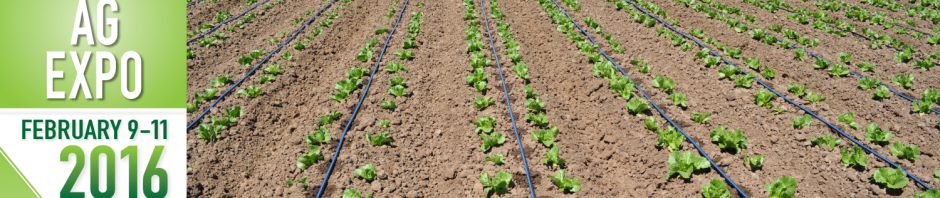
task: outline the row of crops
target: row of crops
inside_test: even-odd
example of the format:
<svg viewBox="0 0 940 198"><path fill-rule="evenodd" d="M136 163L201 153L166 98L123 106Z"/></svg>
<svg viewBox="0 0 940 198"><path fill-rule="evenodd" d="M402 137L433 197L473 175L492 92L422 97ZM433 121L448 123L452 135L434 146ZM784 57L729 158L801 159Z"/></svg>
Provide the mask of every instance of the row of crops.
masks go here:
<svg viewBox="0 0 940 198"><path fill-rule="evenodd" d="M812 137L811 142L826 152L839 151L844 167L875 168L868 158L872 156L887 164L873 172L872 180L884 189L902 189L910 183L925 190L913 197L940 196L918 173L902 167L899 162L923 160L917 144L897 140L897 135L877 123L858 124L852 111L842 112L834 117L814 113L816 104L827 103L825 90L785 78L779 78L777 74L791 68L770 64L785 60L794 60L805 64L792 67L810 67L833 83L858 85L856 90L845 91L871 93L867 103L884 103L899 97L911 103L911 112L922 116L937 112L932 106L940 101L940 93L930 85L909 73L884 74L900 64L928 72L940 58L940 53L930 51L940 40L935 24L940 18L932 3L904 4L892 1L865 0L858 2L813 1L813 7L802 8L780 1L743 0L747 4L771 13L784 10L783 18L795 22L779 24L761 21L761 13L753 13L713 0L673 0L676 4L737 34L718 36L719 32L683 27L681 18L668 15L662 7L651 1L605 0L633 18L628 20L648 28L635 30L652 32L669 40L665 45L689 52L721 81L726 79L735 85L728 90L740 89L752 95L753 104L776 116L793 108L781 108L790 104L800 113L788 127L806 131L814 122L821 123L836 133ZM496 0L483 1L463 0L466 42L465 55L470 68L466 73L467 87L479 93L472 101L478 117L470 118L480 142L483 163L497 171L479 173L485 196L503 195L520 186L508 170L505 159L518 154L493 152L513 137L505 134L502 125L512 125L531 197L535 197L526 152L544 152L539 161L555 173L547 176L560 193L577 193L582 189L580 179L566 176L567 168L558 127L549 124L552 113L531 82L522 47L515 39L514 34ZM732 189L745 198L756 192L741 189L697 142L670 117L690 117L695 124L718 124L708 137L724 153L736 156L753 171L759 171L766 160L777 160L748 149L748 132L712 121L711 111L693 111L687 116L661 110L662 103L683 109L694 108L693 97L676 86L688 82L680 77L665 75L646 60L657 58L631 54L629 47L621 44L627 38L619 38L591 16L580 19L570 16L567 11L580 12L584 7L575 0L536 0L551 22L585 58L595 78L606 80L611 96L621 98L626 111L643 119L644 128L657 135L656 147L671 152L663 158L669 165L663 176L667 181L678 178L687 180L703 170L715 169L723 178L713 178L701 190L703 197L732 197ZM421 46L422 11L411 12L403 35L405 39L400 49L388 49L395 56L380 69L386 49L408 7L408 0L399 7L396 0L384 18L398 18L391 27L368 30L375 34L353 58L363 66L349 68L345 77L337 80L330 100L343 104L360 96L344 122L342 110L331 110L317 119L317 130L298 138L306 143L295 164L301 172L325 160L329 165L316 197L323 196L346 137L377 75L389 75L389 82L375 84L381 90L386 90L391 98L380 102L379 107L390 112L403 107L409 96L409 70L419 56L412 51ZM334 26L342 6L334 7L331 0L322 9L310 11L292 21L291 26L300 28L292 33L283 31L264 39L278 48L268 52L259 48L241 56L236 62L249 71L237 81L229 74L215 77L187 103L187 113L200 113L188 127L196 132L193 136L212 144L245 114L241 106L223 107L215 112L211 109L230 93L249 99L264 97L264 87L291 70L282 66L310 46L314 37ZM218 11L214 23L204 23L186 34L202 48L187 49L187 59L196 58L196 50L216 50L230 38L225 33L236 33L283 2L249 0L245 12L235 16L227 11ZM856 51L814 53L832 37L855 37L867 41L870 50L895 50L893 57L858 56ZM764 184L767 195L773 197L794 197L797 192L797 178L780 174L775 182ZM792 51L793 57L774 57L760 51L750 51L728 37L743 37L781 51ZM384 167L366 163L356 164L355 177L369 183L378 182L376 172ZM365 132L364 141L377 148L394 144L391 132ZM653 86L656 98L646 92L620 65L634 67ZM519 123L513 113L510 92L524 92L524 115ZM286 186L310 186L307 175L299 178L284 178ZM807 25L832 36L819 36L816 31L802 32L786 27L791 24ZM345 125L336 145L327 127L335 123ZM366 186L345 186L342 197L364 197L356 189ZM507 86L504 71L510 71L522 86ZM529 124L531 140L518 131L517 124ZM606 52L633 57L620 64ZM327 146L337 147L332 158L325 157L321 149ZM525 150L522 141L532 141L545 147ZM393 126L388 118L382 118L378 124L384 131ZM687 140L699 152L681 152ZM502 119L486 114L506 112L510 116ZM858 77L858 81L835 80L851 75ZM893 62L897 65L881 65L882 72L875 63ZM864 132L864 139L847 129ZM491 34L490 27L495 27L496 36ZM904 93L922 93L919 97ZM840 121L831 124L826 118ZM353 0L343 0L345 6ZM367 65L375 61L371 70Z"/></svg>

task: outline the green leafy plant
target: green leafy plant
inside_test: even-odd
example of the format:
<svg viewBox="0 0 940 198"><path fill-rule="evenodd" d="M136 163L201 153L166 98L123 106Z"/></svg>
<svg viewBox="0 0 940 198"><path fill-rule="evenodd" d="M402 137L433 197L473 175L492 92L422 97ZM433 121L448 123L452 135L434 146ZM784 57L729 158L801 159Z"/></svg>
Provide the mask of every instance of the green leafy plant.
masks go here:
<svg viewBox="0 0 940 198"><path fill-rule="evenodd" d="M212 141L214 142L218 135L220 131L225 130L226 126L217 125L205 124L200 124L197 130L198 131L197 136L199 139Z"/></svg>
<svg viewBox="0 0 940 198"><path fill-rule="evenodd" d="M740 129L735 129L734 131L728 130L723 126L718 126L710 135L712 142L717 142L720 148L726 150L733 150L737 153L746 148L748 143L748 140Z"/></svg>
<svg viewBox="0 0 940 198"><path fill-rule="evenodd" d="M932 189L930 189L926 191L925 192L916 194L911 197L913 198L935 198L940 197L940 190Z"/></svg>
<svg viewBox="0 0 940 198"><path fill-rule="evenodd" d="M826 60L822 59L817 59L813 66L814 66L815 69L825 69L829 64Z"/></svg>
<svg viewBox="0 0 940 198"><path fill-rule="evenodd" d="M644 124L645 128L651 131L655 131L654 132L658 129L658 125L655 118L655 117L650 116L648 119L644 120Z"/></svg>
<svg viewBox="0 0 940 198"><path fill-rule="evenodd" d="M724 51L724 53L733 58L737 59L741 58L741 56L742 50L739 48L725 48Z"/></svg>
<svg viewBox="0 0 940 198"><path fill-rule="evenodd" d="M701 113L693 112L691 115L692 118L695 123L703 123L712 119L708 118L712 113L710 112L705 112Z"/></svg>
<svg viewBox="0 0 940 198"><path fill-rule="evenodd" d="M531 135L535 141L540 142L547 147L551 147L554 142L555 138L555 137L559 132L559 130L555 127L551 127L549 130L539 129L534 130L531 134Z"/></svg>
<svg viewBox="0 0 940 198"><path fill-rule="evenodd" d="M847 64L850 62L853 57L853 55L848 53L842 52L840 52L838 58L840 62Z"/></svg>
<svg viewBox="0 0 940 198"><path fill-rule="evenodd" d="M801 49L794 49L795 58L801 61L805 61L806 60L805 51Z"/></svg>
<svg viewBox="0 0 940 198"><path fill-rule="evenodd" d="M905 145L899 141L897 141L892 145L888 146L892 155L896 156L899 158L903 159L907 159L913 162L916 158L919 158L920 154L919 148L918 146L914 144L910 145Z"/></svg>
<svg viewBox="0 0 940 198"><path fill-rule="evenodd" d="M820 94L816 94L812 92L808 92L806 98L811 102L817 103L825 100L826 98L823 94L819 93Z"/></svg>
<svg viewBox="0 0 940 198"><path fill-rule="evenodd" d="M529 69L525 63L521 61L520 60L517 64L512 67L513 71L517 74L515 75L517 78L524 79L528 79L529 77L528 73Z"/></svg>
<svg viewBox="0 0 940 198"><path fill-rule="evenodd" d="M579 180L574 178L565 178L565 169L560 169L562 170L557 171L555 175L547 175L557 187L563 192L575 193L581 190L581 184Z"/></svg>
<svg viewBox="0 0 940 198"><path fill-rule="evenodd" d="M680 93L673 93L669 95L666 98L673 101L674 105L683 107L687 107L688 103L686 100L686 94Z"/></svg>
<svg viewBox="0 0 940 198"><path fill-rule="evenodd" d="M765 184L765 187L768 192L770 198L793 198L796 192L797 184L796 180L791 177L787 176L783 176L779 178L774 182Z"/></svg>
<svg viewBox="0 0 940 198"><path fill-rule="evenodd" d="M836 138L831 135L832 134L827 134L827 135L819 137L813 137L812 136L811 141L822 148L822 145L828 145L829 147L829 151L833 151L835 148L835 146L841 143L841 139Z"/></svg>
<svg viewBox="0 0 940 198"><path fill-rule="evenodd" d="M856 66L860 68L863 71L873 71L877 66L873 63L865 62L861 62L863 63L858 63Z"/></svg>
<svg viewBox="0 0 940 198"><path fill-rule="evenodd" d="M502 164L504 164L503 158L505 157L501 154L493 154L489 156L488 155L485 159L485 163L487 161L492 162L497 165Z"/></svg>
<svg viewBox="0 0 940 198"><path fill-rule="evenodd" d="M719 63L721 59L718 57L709 55L703 59L704 62L706 67L708 67L717 66Z"/></svg>
<svg viewBox="0 0 940 198"><path fill-rule="evenodd" d="M681 143L685 140L684 136L671 126L669 126L665 131L661 128L656 130L655 132L659 138L657 141L657 145L666 147L670 151L677 151L681 148Z"/></svg>
<svg viewBox="0 0 940 198"><path fill-rule="evenodd" d="M356 59L362 62L365 62L372 58L373 54L373 50L370 48L361 48L359 53L357 54Z"/></svg>
<svg viewBox="0 0 940 198"><path fill-rule="evenodd" d="M758 155L751 157L747 157L749 156L745 155L745 162L749 165L750 165L752 169L756 168L757 167L761 167L764 161L765 157L764 155Z"/></svg>
<svg viewBox="0 0 940 198"><path fill-rule="evenodd" d="M537 98L532 98L528 99L525 103L526 108L530 111L531 111L537 112L543 110L546 106L541 100L540 98L536 97Z"/></svg>
<svg viewBox="0 0 940 198"><path fill-rule="evenodd" d="M762 89L756 93L754 97L755 99L755 103L759 106L763 107L772 108L773 106L773 102L772 100L776 95L771 92L767 91L766 89Z"/></svg>
<svg viewBox="0 0 940 198"><path fill-rule="evenodd" d="M534 92L533 88L529 85L527 85L524 87L524 91L526 95L526 98L532 98L540 96Z"/></svg>
<svg viewBox="0 0 940 198"><path fill-rule="evenodd" d="M624 77L620 76L616 76L609 80L609 85L612 91L612 92L616 93L621 96L624 100L628 100L633 97L634 93L633 92L635 84L631 82L629 78ZM526 90L527 94L530 91ZM532 98L531 96L526 98Z"/></svg>
<svg viewBox="0 0 940 198"><path fill-rule="evenodd" d="M905 88L911 88L913 83L914 77L913 73L905 76L904 74L900 74L895 77L892 77L891 80L894 83Z"/></svg>
<svg viewBox="0 0 940 198"><path fill-rule="evenodd" d="M763 77L767 79L771 79L775 78L776 72L776 70L774 69L769 69L766 65L764 68L764 71L761 73Z"/></svg>
<svg viewBox="0 0 940 198"><path fill-rule="evenodd" d="M406 71L408 70L403 67L402 63L391 61L385 68L385 70L392 73L397 73L402 71Z"/></svg>
<svg viewBox="0 0 940 198"><path fill-rule="evenodd" d="M492 147L503 144L505 141L505 137L500 133L496 132L488 135L484 133L479 134L479 136L483 139L483 143L481 146L482 151L485 152L489 151Z"/></svg>
<svg viewBox="0 0 940 198"><path fill-rule="evenodd" d="M929 101L930 102L936 103L940 102L940 92L937 91L937 89L926 89L923 94L923 97L922 97L925 102Z"/></svg>
<svg viewBox="0 0 940 198"><path fill-rule="evenodd" d="M376 147L384 145L384 144L392 142L393 140L387 137L390 133L388 132L376 133L378 134L373 135L368 131L366 131L366 138L370 144Z"/></svg>
<svg viewBox="0 0 940 198"><path fill-rule="evenodd" d="M609 61L604 61L600 62L595 62L594 66L592 66L592 71L594 72L594 76L599 76L608 79L610 79L616 76L615 70L612 63Z"/></svg>
<svg viewBox="0 0 940 198"><path fill-rule="evenodd" d="M553 165L557 165L559 166L566 163L566 160L561 157L559 153L560 152L557 144L553 145L549 151L545 153L545 158L541 159L544 164Z"/></svg>
<svg viewBox="0 0 940 198"><path fill-rule="evenodd" d="M827 69L827 70L832 76L841 77L849 74L850 72L848 69L840 64L836 63L834 63L831 68Z"/></svg>
<svg viewBox="0 0 940 198"><path fill-rule="evenodd" d="M357 176L364 179L369 182L373 181L376 177L376 170L374 165L370 163L365 165L360 169L356 169L353 173Z"/></svg>
<svg viewBox="0 0 940 198"><path fill-rule="evenodd" d="M919 102L915 101L916 102L912 102L913 108L915 110L921 115L929 114L933 107L933 101L930 100L926 98L925 98Z"/></svg>
<svg viewBox="0 0 940 198"><path fill-rule="evenodd" d="M636 98L627 103L626 106L629 111L630 112L636 114L637 116L641 116L645 111L650 109L651 107L648 105L646 100L641 98Z"/></svg>
<svg viewBox="0 0 940 198"><path fill-rule="evenodd" d="M381 34L389 32L389 29L387 28L380 28L382 29L378 29L374 30L374 33L377 34Z"/></svg>
<svg viewBox="0 0 940 198"><path fill-rule="evenodd" d="M870 123L866 128L866 135L865 139L872 142L879 143L885 143L891 140L893 136L893 134L889 131L882 130L878 124Z"/></svg>
<svg viewBox="0 0 940 198"><path fill-rule="evenodd" d="M732 80L736 83L736 87L741 87L748 88L752 87L754 79L757 76L753 73L749 73L745 75L736 75L732 77Z"/></svg>
<svg viewBox="0 0 940 198"><path fill-rule="evenodd" d="M859 81L859 87L867 91L873 88L874 88L880 84L881 84L881 80L876 78L861 78Z"/></svg>
<svg viewBox="0 0 940 198"><path fill-rule="evenodd" d="M390 95L393 95L397 97L401 97L407 95L408 93L405 87L401 85L394 85L388 91Z"/></svg>
<svg viewBox="0 0 940 198"><path fill-rule="evenodd" d="M483 97L477 96L474 100L474 107L478 109L482 109L485 108L490 105L495 104L495 101L492 101L493 97Z"/></svg>
<svg viewBox="0 0 940 198"><path fill-rule="evenodd" d="M475 130L476 133L480 133L481 131L487 133L493 132L493 131L495 127L496 118L489 116L481 118L480 118L476 121L472 122L478 127Z"/></svg>
<svg viewBox="0 0 940 198"><path fill-rule="evenodd" d="M745 65L755 70L757 70L759 69L761 65L760 60L761 59L757 58L744 57L743 60L745 60Z"/></svg>
<svg viewBox="0 0 940 198"><path fill-rule="evenodd" d="M260 95L262 90L262 88L254 85L251 85L245 89L240 89L237 91L237 95L240 95L249 96L252 98L254 98Z"/></svg>
<svg viewBox="0 0 940 198"><path fill-rule="evenodd" d="M913 52L905 50L906 51L900 51L895 54L894 59L899 62L904 63L906 63L913 59Z"/></svg>
<svg viewBox="0 0 940 198"><path fill-rule="evenodd" d="M805 127L809 127L812 122L812 118L810 115L806 114L802 116L797 116L794 118L794 122L790 125L798 129L801 129Z"/></svg>
<svg viewBox="0 0 940 198"><path fill-rule="evenodd" d="M343 193L343 194L342 198L363 198L359 192L354 189L350 188L347 188ZM373 195L368 195L364 197L367 198L373 198Z"/></svg>
<svg viewBox="0 0 940 198"><path fill-rule="evenodd" d="M537 126L541 126L543 127L548 125L548 120L544 112L540 112L537 114L533 113L529 113L528 115L524 117L524 120L529 121L536 125Z"/></svg>
<svg viewBox="0 0 940 198"><path fill-rule="evenodd" d="M732 78L733 76L739 73L740 73L740 69L737 68L730 65L726 65L728 66L723 67L720 69L719 70L719 80L725 78L733 79Z"/></svg>
<svg viewBox="0 0 940 198"><path fill-rule="evenodd" d="M512 176L510 173L503 171L498 171L495 177L489 177L488 173L484 172L479 176L478 180L485 186L484 190L484 194L488 197L494 194L502 195L508 193L508 188L512 178Z"/></svg>
<svg viewBox="0 0 940 198"><path fill-rule="evenodd" d="M657 77L652 80L653 87L662 89L663 91L668 92L672 91L675 85L675 83L673 79L667 76L662 76L658 74L655 76Z"/></svg>
<svg viewBox="0 0 940 198"><path fill-rule="evenodd" d="M308 145L308 153L302 154L301 155L297 160L296 166L301 169L306 169L318 161L324 159L324 157L320 155L321 152L317 146L313 145ZM302 179L302 184L304 180Z"/></svg>
<svg viewBox="0 0 940 198"><path fill-rule="evenodd" d="M211 84L214 88L215 87L221 86L227 84L231 76L229 75L223 75L215 78L211 78L210 81L210 86Z"/></svg>
<svg viewBox="0 0 940 198"><path fill-rule="evenodd" d="M394 110L397 106L395 102L393 101L382 101L380 105L381 108L385 109Z"/></svg>
<svg viewBox="0 0 940 198"><path fill-rule="evenodd" d="M807 85L803 85L792 83L791 83L787 86L790 92L795 94L796 95L801 97L805 95L805 90L807 87Z"/></svg>
<svg viewBox="0 0 940 198"><path fill-rule="evenodd" d="M841 150L841 154L842 158L841 162L847 167L852 166L860 166L864 167L867 166L867 156L863 150L857 145L854 145L851 152L849 152L848 148L844 147Z"/></svg>
<svg viewBox="0 0 940 198"><path fill-rule="evenodd" d="M380 121L380 126L383 128L388 128L390 124L390 121L388 119L384 119Z"/></svg>
<svg viewBox="0 0 940 198"><path fill-rule="evenodd" d="M681 154L677 151L673 151L670 155L668 159L669 169L667 173L666 179L667 181L675 175L677 174L681 177L685 179L689 179L694 171L702 169L706 169L710 167L710 163L703 157L697 156L691 152L685 152Z"/></svg>
<svg viewBox="0 0 940 198"><path fill-rule="evenodd" d="M713 179L708 183L710 184L702 186L702 193L703 197L708 198L731 198L731 195L724 182L718 179Z"/></svg>
<svg viewBox="0 0 940 198"><path fill-rule="evenodd" d="M839 122L843 123L850 126L851 127L856 130L859 130L860 127L859 126L855 121L854 123L854 113L850 111L849 112L840 114L839 117Z"/></svg>
<svg viewBox="0 0 940 198"><path fill-rule="evenodd" d="M880 168L874 172L873 177L876 183L880 184L884 186L888 189L900 189L904 187L908 184L908 180L906 174L900 169L884 168Z"/></svg>
<svg viewBox="0 0 940 198"><path fill-rule="evenodd" d="M415 54L412 52L408 50L401 50L401 49L397 51L393 54L398 55L401 60L405 60L410 58L414 56Z"/></svg>
<svg viewBox="0 0 940 198"><path fill-rule="evenodd" d="M275 75L281 74L284 67L278 64L269 64L263 71L270 74Z"/></svg>
<svg viewBox="0 0 940 198"><path fill-rule="evenodd" d="M314 131L312 134L305 135L304 139L307 144L322 144L331 141L331 136L328 130L325 126L320 126L319 130Z"/></svg>

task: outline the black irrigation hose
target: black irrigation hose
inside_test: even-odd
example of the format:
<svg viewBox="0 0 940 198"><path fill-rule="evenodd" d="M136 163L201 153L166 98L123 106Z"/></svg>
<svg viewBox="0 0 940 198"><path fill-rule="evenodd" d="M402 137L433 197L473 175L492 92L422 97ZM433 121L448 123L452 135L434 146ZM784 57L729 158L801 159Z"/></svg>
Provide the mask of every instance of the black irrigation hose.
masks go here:
<svg viewBox="0 0 940 198"><path fill-rule="evenodd" d="M312 22L315 17L325 9L331 5L336 0L331 0L329 3L319 10L293 34L290 38L286 40L274 50L272 51L242 78L234 84L225 92L221 95L218 98L187 126L187 130L191 128L197 124L218 102L239 85L259 68L274 54L284 47L288 43L294 39L308 24Z"/></svg>
<svg viewBox="0 0 940 198"><path fill-rule="evenodd" d="M892 166L901 170L908 176L927 189L932 189L931 187L909 172L902 167L866 146L854 138L850 136L826 120L802 106L796 103L788 98L777 92L760 80L755 78L754 80L772 92L786 101L798 107L810 115L818 119L843 136L862 148L875 155ZM707 47L694 38L682 32L675 29L657 17L649 13L638 5L628 0L623 0L632 4L638 9L661 23L669 29L697 43L700 47L708 49ZM710 51L713 55L722 59L727 64L736 68L739 68L713 51ZM746 74L748 73L741 70L742 73Z"/></svg>
<svg viewBox="0 0 940 198"><path fill-rule="evenodd" d="M378 57L375 65L370 75L369 81L365 87L363 92L351 116L344 129L333 157L330 161L330 165L327 171L321 184L316 197L319 198L323 195L323 193L326 188L327 183L337 160L338 160L338 155L342 148L344 142L345 136L350 128L357 114L360 109L360 107L368 93L369 89L374 78L375 72L376 72L388 45L388 43L395 32L400 21L404 11L407 7L409 0L406 0L403 5L399 12L398 18L395 24L386 40L381 52Z"/></svg>
<svg viewBox="0 0 940 198"><path fill-rule="evenodd" d="M265 0L265 1L257 3L256 5L250 8L237 16L233 17L231 17L228 19L220 23L206 32L196 36L187 40L187 44L188 44L198 39L203 37L208 34L213 32L219 28L220 28L225 24L233 20L241 18L243 16L254 9L271 0ZM330 5L334 1L336 0L331 0Z"/></svg>
<svg viewBox="0 0 940 198"><path fill-rule="evenodd" d="M740 193L743 197L748 198L747 194L734 182L733 182L729 176L725 174L723 170L719 167L692 138L673 121L655 104L651 98L637 85L633 85L652 105L664 118L680 132L684 135L687 140L692 143L695 148L700 152L719 173L721 175ZM615 65L622 74L632 82L634 82L622 69L617 63L613 60L600 48L596 49L601 52L605 57L609 61ZM586 35L594 45L598 45L589 34L579 25L578 25L572 18L571 22L581 30L582 34ZM555 4L558 9L562 10L569 19L571 18L565 10L558 4L554 0L550 0Z"/></svg>
<svg viewBox="0 0 940 198"><path fill-rule="evenodd" d="M509 112L509 116L511 119L516 138L521 154L526 174L526 177L531 196L535 198L536 196L534 192L532 184L526 157L522 143L522 139L520 138L514 117L508 92L500 64L496 47L493 41L488 24L488 21L483 0L480 0L480 7L483 12L483 16L485 24L487 31L487 36L490 40L491 46L496 62L500 76L501 81L503 86L502 87L504 91L507 107Z"/></svg>

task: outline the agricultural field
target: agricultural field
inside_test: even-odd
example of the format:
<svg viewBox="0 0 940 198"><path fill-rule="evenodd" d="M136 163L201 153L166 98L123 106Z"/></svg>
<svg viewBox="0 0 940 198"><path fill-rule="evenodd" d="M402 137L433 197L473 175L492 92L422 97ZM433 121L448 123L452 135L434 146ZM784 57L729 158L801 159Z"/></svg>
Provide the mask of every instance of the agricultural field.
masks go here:
<svg viewBox="0 0 940 198"><path fill-rule="evenodd" d="M188 169L188 195L192 197L753 197L940 197L940 135L940 91L940 71L932 68L940 61L940 1L863 0L859 1L703 0L286 0L206 0L188 3Z"/></svg>

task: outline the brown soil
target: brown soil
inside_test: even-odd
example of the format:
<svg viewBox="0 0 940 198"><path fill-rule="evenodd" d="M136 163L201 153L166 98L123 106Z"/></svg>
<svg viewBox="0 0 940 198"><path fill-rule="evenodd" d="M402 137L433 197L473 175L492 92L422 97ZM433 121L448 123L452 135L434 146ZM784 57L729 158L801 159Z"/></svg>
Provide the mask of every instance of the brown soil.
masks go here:
<svg viewBox="0 0 940 198"><path fill-rule="evenodd" d="M324 197L339 197L347 187L378 197L483 197L483 187L476 178L483 172L507 171L514 174L510 192L502 197L529 197L529 192L519 148L505 104L506 97L495 66L486 68L490 90L481 95L462 80L471 73L466 48L462 1L415 1L410 2L374 76L373 83L347 135L326 189ZM623 99L610 92L605 79L592 76L591 65L564 34L556 31L549 17L534 0L498 2L512 31L530 68L530 81L516 79L495 28L496 20L489 18L495 46L485 38L487 57L493 58L492 46L498 53L536 195L540 197L699 197L701 187L714 178L722 179L715 169L698 172L690 179L666 179L668 150L655 145L657 136L643 128L642 120L654 115L662 128L668 125L655 111L639 117L628 114ZM358 67L374 68L382 44L375 48L375 58L365 63L354 60L357 53L372 37L384 41L388 34L374 35L373 30L393 26L396 18L384 18L388 7L400 9L402 2L393 5L391 1L355 0L338 11L339 0L323 12L336 12L340 16L302 51L294 50L292 41L267 62L282 65L287 69L274 83L261 85L255 80L261 74L254 74L235 90L252 85L262 86L264 93L257 98L228 95L199 123L206 123L222 109L237 105L244 107L245 115L213 143L196 138L194 129L189 131L188 163L194 170L188 175L188 196L192 197L315 197L344 129L364 89L355 90L344 102L329 101L335 83L346 76L346 68ZM774 105L785 109L784 114L772 115L772 110L754 105L753 96L761 87L755 83L752 89L735 88L730 80L717 80L717 68L704 68L701 60L691 57L698 50L682 51L652 29L633 22L628 13L615 10L612 3L599 0L580 0L584 6L580 12L567 11L582 25L584 16L597 19L604 29L629 48L626 54L615 54L599 35L591 33L601 46L675 122L686 131L747 194L758 198L767 194L763 185L785 175L798 179L798 196L841 197L907 197L923 191L912 182L901 192L887 193L870 179L874 169L888 165L871 154L868 169L843 168L838 151L829 152L810 143L809 138L833 133L817 119L810 128L794 129L788 125L803 111L777 97ZM742 47L745 57L760 57L763 64L778 70L778 77L765 83L830 121L837 122L839 112L854 111L858 124L878 123L895 134L894 140L921 146L922 157L913 163L890 156L888 148L861 141L934 186L932 170L940 168L937 156L936 114L921 116L911 112L910 103L896 96L883 101L870 100L871 91L860 90L854 77L832 78L827 72L813 69L810 62L793 61L792 51L762 44L673 1L654 1L682 24L678 30L700 29L731 47ZM225 31L233 37L207 49L191 44L198 56L189 62L189 97L208 86L209 79L224 74L232 75L234 83L251 69L237 64L238 58L256 48L270 52L278 46L265 42L284 31L292 33L300 27L288 24L295 18L326 5L320 1L284 1L234 33ZM907 65L894 65L892 50L867 50L853 38L832 36L741 2L723 1L758 17L765 29L773 22L823 41L821 46L809 50L833 61L841 49L853 49L854 62L876 62L878 70L863 74L880 78L888 86L917 99L926 88L936 88L940 80L935 71L922 71ZM530 138L534 127L522 119L526 115L523 85L530 84L545 102L550 123L561 130L556 142L568 164L564 167L552 167L540 163L548 149ZM302 136L317 129L317 118L335 109L343 113L342 119L327 127L334 140L319 147L326 159L305 170L296 169L296 158L307 151ZM767 155L763 169L751 170L744 165L743 155L721 151L707 136L718 125L742 129L749 139L748 155ZM489 152L482 152L472 121L485 116L498 118L496 131L506 136L508 141ZM401 49L411 12L425 11L414 59L400 60L392 53ZM676 78L676 92L688 94L689 108L678 108L650 83L656 73ZM583 191L565 195L545 176L566 168L568 177L580 179ZM810 91L825 93L827 100L816 105L785 92L787 83L808 83ZM389 78L400 75L408 81L408 97L396 97L387 94ZM887 79L899 73L913 73L916 77L913 90L902 90ZM364 138L365 131L375 133L389 131L394 142L374 148ZM377 167L378 179L368 183L351 173L370 162ZM650 74L639 73L626 61L639 57L654 66ZM190 27L213 19L216 11L196 13L191 7ZM497 103L481 111L472 107L475 96L492 96ZM691 122L691 112L713 111L712 120L704 125ZM390 61L401 62L409 71L393 75L383 70ZM506 156L504 165L483 162L485 157L498 152ZM325 15L321 14L294 41L302 41ZM284 185L285 180L296 181L307 175L310 187ZM840 123L836 125L854 137L864 139L864 131L855 131ZM396 101L398 108L392 111L379 108L382 100ZM393 124L386 129L377 126L380 119L390 119ZM289 62L279 57L282 52L291 52L295 58ZM696 152L692 144L684 143L682 152ZM852 145L846 138L840 147ZM730 60L737 65L744 65L742 60ZM209 105L200 104L200 113ZM419 2L428 4L424 7L414 6ZM198 113L187 116L192 121Z"/></svg>

